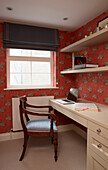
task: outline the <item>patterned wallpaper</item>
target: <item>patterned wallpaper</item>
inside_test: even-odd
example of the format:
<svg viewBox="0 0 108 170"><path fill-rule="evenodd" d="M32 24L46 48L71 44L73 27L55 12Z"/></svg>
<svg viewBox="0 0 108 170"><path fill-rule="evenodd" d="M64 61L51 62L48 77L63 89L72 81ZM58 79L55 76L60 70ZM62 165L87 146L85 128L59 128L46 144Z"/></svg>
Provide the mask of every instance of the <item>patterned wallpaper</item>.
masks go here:
<svg viewBox="0 0 108 170"><path fill-rule="evenodd" d="M60 71L66 68L70 68L72 62L71 57L71 53L60 53L60 49L84 37L85 34L90 34L88 33L95 30L97 21L100 20L105 17L108 16L108 13L104 13L98 17L88 23L74 32L69 32L59 31L60 45L59 49L56 55L57 56L56 61L56 81L58 82L57 87L58 85L59 89L45 89L23 90L11 90L7 91L3 89L6 88L6 51L3 47L3 25L4 24L0 23L0 133L4 133L9 132L12 127L12 97L25 95L30 96L43 96L47 95L49 96L54 94L55 98L63 97L67 96L68 92L71 87L75 87L80 89L80 97L83 98L101 103L106 104L108 104L108 72L91 73L77 74L72 74L62 75L61 76ZM95 62L99 64L99 66L103 66L105 64L104 63L108 62L108 43L105 43L100 45L84 50L86 51L81 51L87 58L87 62L93 63ZM57 125L63 124L67 124L73 122L70 119L57 112L56 111L57 117Z"/></svg>

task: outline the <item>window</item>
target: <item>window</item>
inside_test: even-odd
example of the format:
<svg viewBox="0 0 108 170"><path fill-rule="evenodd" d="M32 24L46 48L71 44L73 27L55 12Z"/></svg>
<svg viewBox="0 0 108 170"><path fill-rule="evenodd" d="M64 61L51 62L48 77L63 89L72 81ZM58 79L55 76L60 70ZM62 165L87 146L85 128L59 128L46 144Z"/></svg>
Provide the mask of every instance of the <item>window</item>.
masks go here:
<svg viewBox="0 0 108 170"><path fill-rule="evenodd" d="M8 49L7 52L7 88L22 88L26 87L30 88L35 87L53 87L54 82L53 81L53 59L53 52L47 51L32 50L14 49Z"/></svg>

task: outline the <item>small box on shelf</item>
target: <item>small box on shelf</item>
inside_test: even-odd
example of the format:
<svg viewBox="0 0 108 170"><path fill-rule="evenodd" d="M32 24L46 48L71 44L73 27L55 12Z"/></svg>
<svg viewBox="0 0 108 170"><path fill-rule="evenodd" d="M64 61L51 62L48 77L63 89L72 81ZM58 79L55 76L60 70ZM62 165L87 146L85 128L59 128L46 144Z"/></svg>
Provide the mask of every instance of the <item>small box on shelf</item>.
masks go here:
<svg viewBox="0 0 108 170"><path fill-rule="evenodd" d="M85 67L88 68L94 68L98 67L98 64L93 63L91 64L92 63L87 63Z"/></svg>
<svg viewBox="0 0 108 170"><path fill-rule="evenodd" d="M82 55L74 55L73 53L72 58L72 69L74 70L78 69L82 69L85 68L86 64L86 57L85 57Z"/></svg>

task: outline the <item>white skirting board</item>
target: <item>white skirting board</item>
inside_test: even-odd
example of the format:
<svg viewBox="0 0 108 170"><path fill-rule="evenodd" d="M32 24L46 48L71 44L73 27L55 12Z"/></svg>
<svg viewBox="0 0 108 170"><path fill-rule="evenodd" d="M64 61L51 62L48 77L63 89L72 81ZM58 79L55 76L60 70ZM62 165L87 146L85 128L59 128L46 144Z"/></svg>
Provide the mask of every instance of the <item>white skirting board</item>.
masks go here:
<svg viewBox="0 0 108 170"><path fill-rule="evenodd" d="M77 133L85 139L87 139L87 135L85 131L84 131L78 127L72 124L68 124L70 125L63 125L57 126L58 132L65 132L71 130L75 131ZM23 132L12 132L8 133L0 134L0 141L3 141L10 140L23 138Z"/></svg>

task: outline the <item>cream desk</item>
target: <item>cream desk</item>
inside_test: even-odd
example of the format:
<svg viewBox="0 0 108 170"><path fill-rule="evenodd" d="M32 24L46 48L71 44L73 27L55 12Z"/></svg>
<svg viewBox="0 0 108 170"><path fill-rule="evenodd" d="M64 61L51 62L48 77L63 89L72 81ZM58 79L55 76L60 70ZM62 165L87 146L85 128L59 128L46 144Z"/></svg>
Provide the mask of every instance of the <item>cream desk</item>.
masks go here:
<svg viewBox="0 0 108 170"><path fill-rule="evenodd" d="M50 99L50 105L56 110L70 118L79 123L87 128L87 170L108 170L108 106L97 103L95 103L97 106L99 110L99 112L83 111L75 111L75 104L70 104L64 105L59 103L56 99L52 99L51 101ZM85 100L83 100L79 99L78 102L85 102Z"/></svg>

